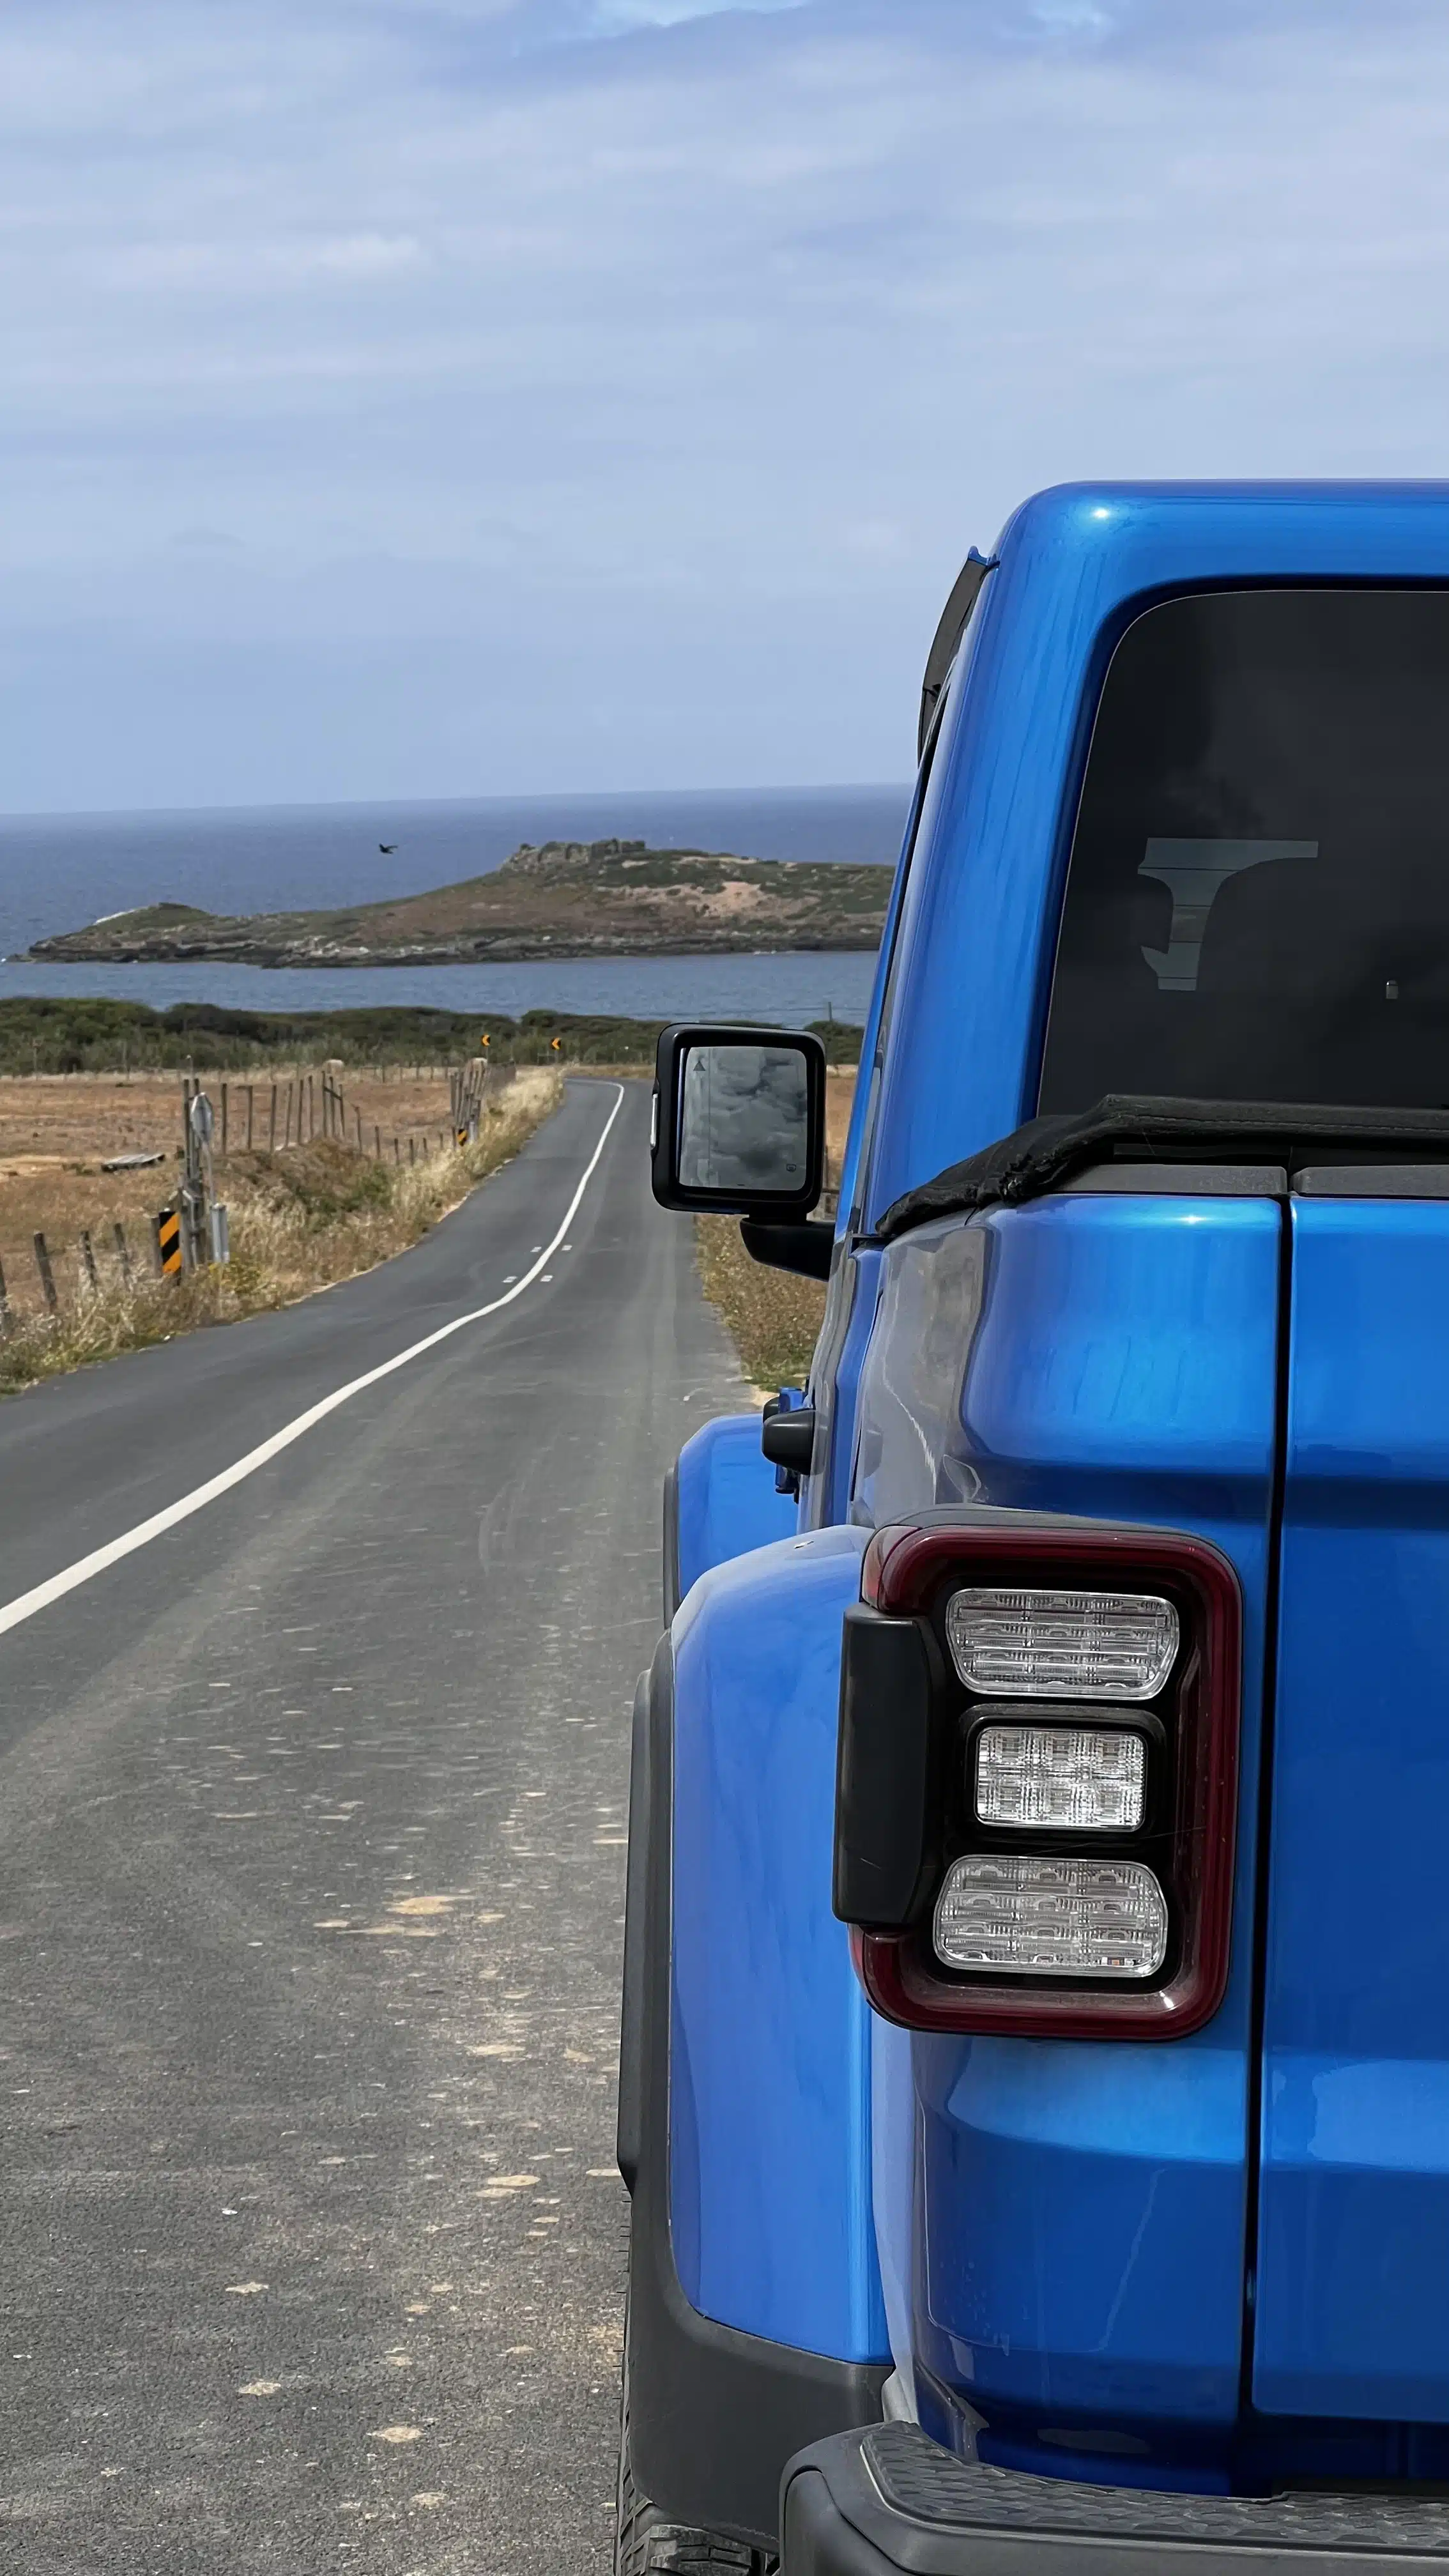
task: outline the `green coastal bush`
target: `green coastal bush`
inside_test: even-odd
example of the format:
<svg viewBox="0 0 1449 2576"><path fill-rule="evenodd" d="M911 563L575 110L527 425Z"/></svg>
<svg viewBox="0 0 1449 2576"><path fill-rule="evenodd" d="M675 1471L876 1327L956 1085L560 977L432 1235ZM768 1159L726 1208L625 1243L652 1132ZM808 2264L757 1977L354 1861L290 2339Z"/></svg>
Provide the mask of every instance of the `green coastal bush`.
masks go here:
<svg viewBox="0 0 1449 2576"><path fill-rule="evenodd" d="M145 1004L104 997L24 996L0 1000L0 1074L68 1074L156 1070L241 1072L281 1063L313 1063L335 1058L350 1066L451 1064L480 1054L486 1033L490 1060L512 1064L555 1063L642 1066L652 1062L662 1021L532 1010L515 1019L496 1013L384 1005L323 1011L263 1013L191 1001L158 1011ZM859 1057L860 1029L834 1021L813 1024L832 1062L849 1064Z"/></svg>

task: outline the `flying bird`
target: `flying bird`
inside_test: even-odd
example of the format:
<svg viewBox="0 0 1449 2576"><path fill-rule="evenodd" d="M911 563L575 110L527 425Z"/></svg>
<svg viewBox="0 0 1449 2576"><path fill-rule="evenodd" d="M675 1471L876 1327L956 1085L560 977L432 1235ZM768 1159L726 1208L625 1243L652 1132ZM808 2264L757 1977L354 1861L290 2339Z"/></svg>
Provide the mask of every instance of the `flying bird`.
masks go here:
<svg viewBox="0 0 1449 2576"><path fill-rule="evenodd" d="M384 855L393 855L400 845L379 843L378 848L380 853Z"/></svg>

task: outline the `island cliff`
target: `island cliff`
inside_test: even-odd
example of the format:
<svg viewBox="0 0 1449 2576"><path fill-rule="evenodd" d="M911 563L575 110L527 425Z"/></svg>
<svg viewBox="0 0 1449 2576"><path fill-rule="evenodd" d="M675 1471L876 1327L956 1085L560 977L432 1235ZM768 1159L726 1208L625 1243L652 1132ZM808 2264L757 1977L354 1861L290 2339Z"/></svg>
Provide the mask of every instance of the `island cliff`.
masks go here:
<svg viewBox="0 0 1449 2576"><path fill-rule="evenodd" d="M328 911L218 916L179 902L162 902L35 942L28 956L52 962L226 962L278 967L414 965L662 953L875 948L881 934L891 877L878 865L761 860L608 839L522 846L496 871L428 892Z"/></svg>

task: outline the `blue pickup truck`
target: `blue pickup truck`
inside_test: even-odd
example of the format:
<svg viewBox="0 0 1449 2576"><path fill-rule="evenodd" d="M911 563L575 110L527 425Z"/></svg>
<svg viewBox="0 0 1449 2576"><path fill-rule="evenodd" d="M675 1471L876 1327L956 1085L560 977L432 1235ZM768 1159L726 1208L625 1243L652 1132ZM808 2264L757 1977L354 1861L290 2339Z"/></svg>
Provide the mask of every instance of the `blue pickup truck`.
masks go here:
<svg viewBox="0 0 1449 2576"><path fill-rule="evenodd" d="M811 2576L1085 2576L1179 2560L1200 2576L1385 2576L1449 2555L1449 486L1064 487L1030 501L955 586L926 674L918 787L889 912L834 1226L820 1223L823 1064L808 1036L687 1026L661 1040L652 1175L664 1205L736 1212L755 1256L829 1281L806 1393L705 1427L682 1453L666 1499L666 1634L636 1708L619 2129L633 2213L617 2565Z"/></svg>

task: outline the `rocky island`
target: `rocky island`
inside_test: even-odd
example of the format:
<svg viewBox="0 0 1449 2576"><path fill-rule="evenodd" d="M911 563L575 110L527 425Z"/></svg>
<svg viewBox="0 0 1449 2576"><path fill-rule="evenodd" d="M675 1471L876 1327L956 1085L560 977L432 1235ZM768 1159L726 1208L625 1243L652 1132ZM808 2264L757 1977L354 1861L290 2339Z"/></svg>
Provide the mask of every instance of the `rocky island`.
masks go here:
<svg viewBox="0 0 1449 2576"><path fill-rule="evenodd" d="M682 849L651 849L642 841L607 840L524 845L492 872L432 891L335 910L225 917L179 902L162 902L35 942L27 956L50 962L154 963L225 962L272 967L337 967L502 962L561 957L875 948L881 936L891 871L877 864L761 860Z"/></svg>

